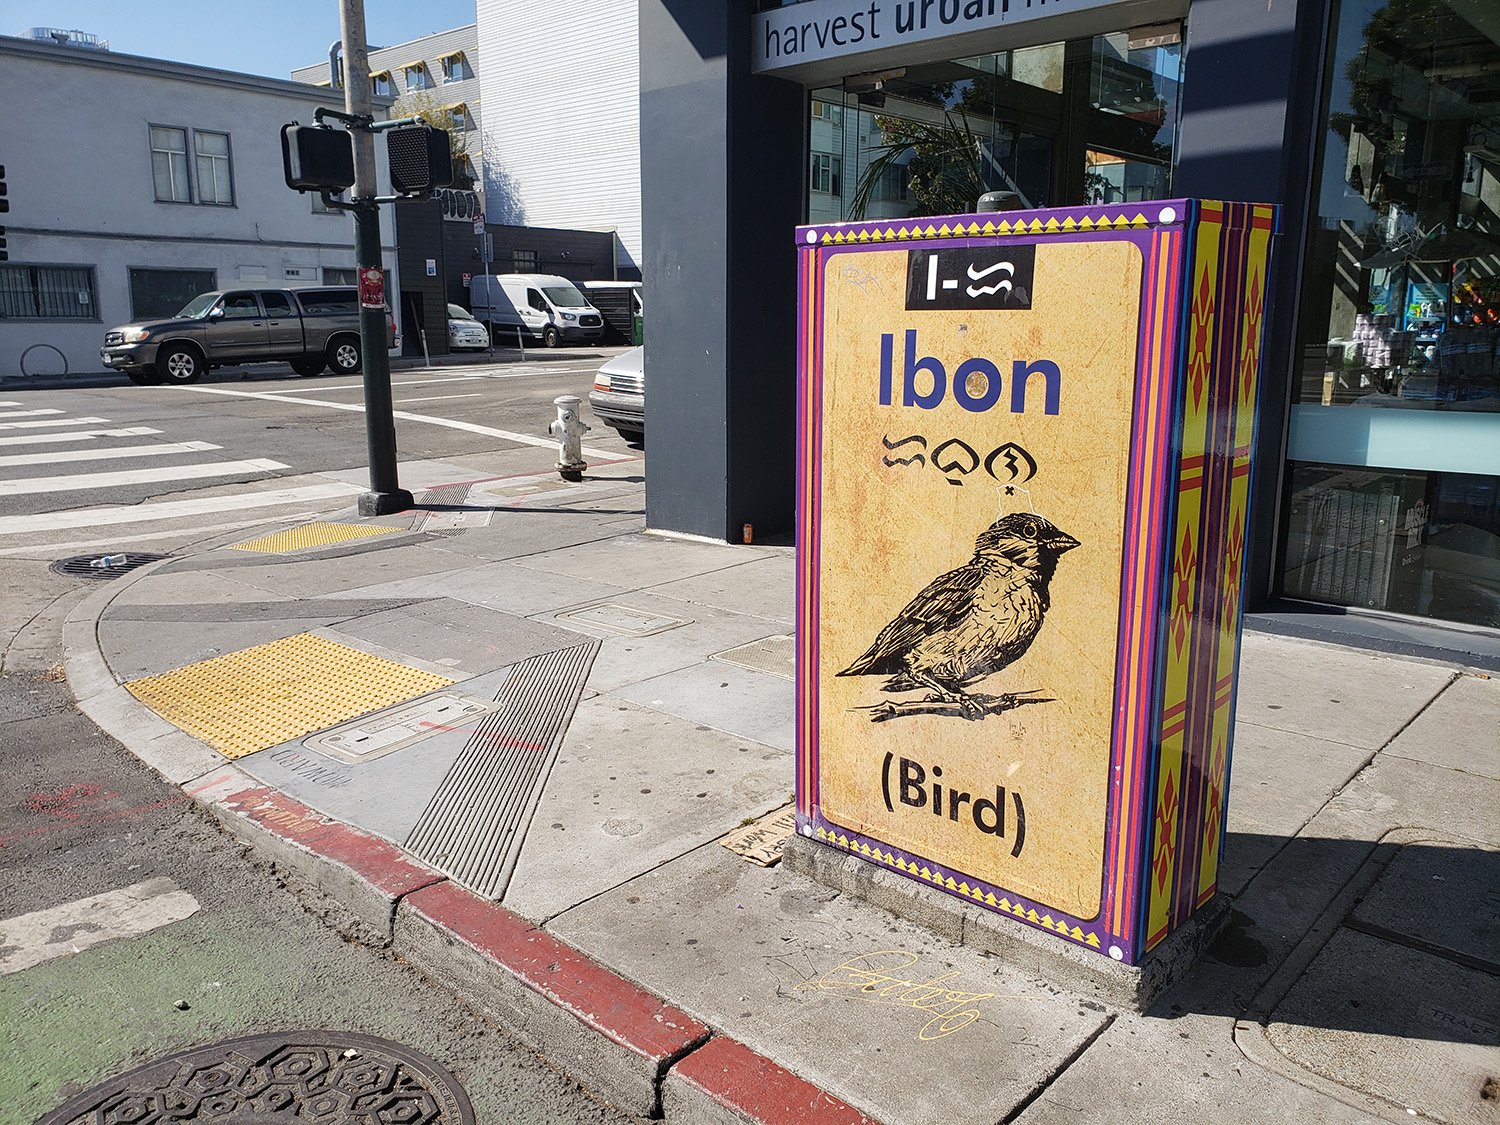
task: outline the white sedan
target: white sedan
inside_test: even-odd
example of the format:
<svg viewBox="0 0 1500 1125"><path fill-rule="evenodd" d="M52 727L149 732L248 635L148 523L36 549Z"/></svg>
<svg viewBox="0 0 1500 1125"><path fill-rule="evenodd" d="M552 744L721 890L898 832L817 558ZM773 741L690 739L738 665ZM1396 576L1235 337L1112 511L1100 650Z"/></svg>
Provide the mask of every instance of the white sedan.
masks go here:
<svg viewBox="0 0 1500 1125"><path fill-rule="evenodd" d="M450 350L483 349L489 346L490 341L487 329L466 310L455 304L447 304L449 344Z"/></svg>

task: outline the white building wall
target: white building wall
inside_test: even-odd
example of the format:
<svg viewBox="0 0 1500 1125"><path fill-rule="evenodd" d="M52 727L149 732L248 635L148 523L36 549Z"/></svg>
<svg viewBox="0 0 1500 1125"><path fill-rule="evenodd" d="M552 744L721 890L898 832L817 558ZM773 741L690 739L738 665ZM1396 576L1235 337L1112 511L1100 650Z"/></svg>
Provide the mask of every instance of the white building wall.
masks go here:
<svg viewBox="0 0 1500 1125"><path fill-rule="evenodd" d="M636 0L578 0L566 5L538 5L509 0L477 0L479 75L484 107L486 214L491 223L618 231L622 264L641 262L638 21Z"/></svg>
<svg viewBox="0 0 1500 1125"><path fill-rule="evenodd" d="M10 261L2 265L74 265L94 267L96 296L94 317L88 320L0 319L0 375L21 374L20 354L31 344L47 344L62 351L72 372L102 371L98 353L106 328L130 322L129 267L213 268L221 288L241 282L276 284L319 282L323 267L354 267L352 220L343 213L314 213L310 196L288 190L283 175L279 128L293 119L311 123L313 108L327 102L327 94L298 84L132 56L64 48L0 36L0 99L12 121L30 123L7 131L4 160L11 210L5 217ZM154 197L149 129L153 123L229 134L234 195L233 206L159 202ZM382 212L384 261L399 292L389 209ZM57 356L39 348L26 363L32 374L59 370ZM382 191L386 191L383 151L379 160Z"/></svg>

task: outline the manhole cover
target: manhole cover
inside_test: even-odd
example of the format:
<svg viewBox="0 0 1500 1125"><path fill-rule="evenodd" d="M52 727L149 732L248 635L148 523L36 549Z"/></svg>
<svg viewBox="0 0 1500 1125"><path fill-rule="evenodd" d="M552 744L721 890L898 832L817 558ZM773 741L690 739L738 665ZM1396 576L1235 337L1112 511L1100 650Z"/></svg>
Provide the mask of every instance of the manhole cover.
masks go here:
<svg viewBox="0 0 1500 1125"><path fill-rule="evenodd" d="M622 636L645 637L690 624L689 620L650 612L614 603L599 603L558 615L558 620L573 622Z"/></svg>
<svg viewBox="0 0 1500 1125"><path fill-rule="evenodd" d="M764 638L729 650L711 655L713 659L751 670L764 672L791 680L795 675L795 640L793 635L779 635Z"/></svg>
<svg viewBox="0 0 1500 1125"><path fill-rule="evenodd" d="M471 1125L476 1120L465 1093L452 1076L431 1059L402 1045L370 1036L325 1030L250 1036L174 1054L107 1081L75 1097L39 1121L37 1125L91 1125L96 1122L147 1123L212 1121L219 1125L274 1125L282 1122L315 1125Z"/></svg>
<svg viewBox="0 0 1500 1125"><path fill-rule="evenodd" d="M98 580L111 579L143 565L169 557L165 555L136 552L122 552L102 555L80 555L59 560L49 565L52 571L63 575Z"/></svg>

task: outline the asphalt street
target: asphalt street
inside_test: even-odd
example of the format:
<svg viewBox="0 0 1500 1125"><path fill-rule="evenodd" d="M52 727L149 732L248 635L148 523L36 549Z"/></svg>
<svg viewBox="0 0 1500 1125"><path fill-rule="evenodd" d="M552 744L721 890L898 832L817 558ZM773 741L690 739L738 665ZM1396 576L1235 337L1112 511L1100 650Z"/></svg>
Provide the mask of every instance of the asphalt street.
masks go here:
<svg viewBox="0 0 1500 1125"><path fill-rule="evenodd" d="M63 555L115 548L166 553L240 523L263 522L349 503L364 482L364 423L359 382L327 376L305 380L270 366L219 371L194 387L137 387L116 376L0 385L0 579L7 589L0 612L0 769L9 780L0 814L0 1030L6 1064L0 1068L0 1121L30 1121L80 1089L169 1052L245 1034L315 1028L353 1030L397 1042L432 1058L459 1078L482 1122L628 1122L395 957L341 938L304 907L294 891L196 812L185 798L76 712L59 668L61 619L95 584L51 572L47 563ZM394 373L400 456L407 463L485 453L504 463L546 468L556 454L545 434L556 394L585 394L602 355L582 352L530 362ZM588 443L623 458L639 456L609 431L595 430ZM99 896L114 896L104 914L121 921L100 927Z"/></svg>

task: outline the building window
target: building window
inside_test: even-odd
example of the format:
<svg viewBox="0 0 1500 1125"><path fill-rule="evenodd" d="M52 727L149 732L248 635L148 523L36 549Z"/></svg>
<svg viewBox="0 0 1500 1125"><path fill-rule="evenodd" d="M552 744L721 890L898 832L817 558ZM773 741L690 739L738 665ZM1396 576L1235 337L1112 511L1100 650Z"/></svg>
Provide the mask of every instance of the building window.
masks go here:
<svg viewBox="0 0 1500 1125"><path fill-rule="evenodd" d="M394 92L392 78L389 71L372 72L371 79L372 93L376 96L393 96Z"/></svg>
<svg viewBox="0 0 1500 1125"><path fill-rule="evenodd" d="M1500 68L1477 8L1383 0L1341 0L1325 86L1317 185L1303 268L1279 560L1279 593L1292 598L1500 629L1500 323L1500 104L1494 96Z"/></svg>
<svg viewBox="0 0 1500 1125"><path fill-rule="evenodd" d="M98 320L93 266L33 266L8 264L0 266L0 319L63 320Z"/></svg>
<svg viewBox="0 0 1500 1125"><path fill-rule="evenodd" d="M536 250L513 250L512 255L513 271L521 273L536 272L538 268L538 255Z"/></svg>
<svg viewBox="0 0 1500 1125"><path fill-rule="evenodd" d="M457 52L444 57L441 61L443 78L445 83L460 81L474 78L474 74L463 52Z"/></svg>
<svg viewBox="0 0 1500 1125"><path fill-rule="evenodd" d="M433 85L428 71L425 62L417 62L404 68L405 83L407 91L431 89Z"/></svg>
<svg viewBox="0 0 1500 1125"><path fill-rule="evenodd" d="M198 295L214 291L217 287L216 271L212 269L176 269L132 268L128 270L132 316L135 320L172 316Z"/></svg>
<svg viewBox="0 0 1500 1125"><path fill-rule="evenodd" d="M199 203L211 205L233 205L233 196L229 139L228 134L215 132L195 131L194 140Z"/></svg>
<svg viewBox="0 0 1500 1125"><path fill-rule="evenodd" d="M324 267L322 271L322 281L324 285L333 286L351 286L357 283L357 270L352 267Z"/></svg>
<svg viewBox="0 0 1500 1125"><path fill-rule="evenodd" d="M841 158L825 154L813 154L811 166L811 186L813 191L836 195L840 194Z"/></svg>
<svg viewBox="0 0 1500 1125"><path fill-rule="evenodd" d="M448 107L448 111L452 124L452 130L459 132L466 132L474 126L470 117L466 104L462 103L457 103Z"/></svg>
<svg viewBox="0 0 1500 1125"><path fill-rule="evenodd" d="M150 126L150 138L155 197L157 201L191 202L187 153L187 129L174 127Z"/></svg>
<svg viewBox="0 0 1500 1125"><path fill-rule="evenodd" d="M821 100L813 100L811 115L814 119L826 121L835 126L842 125L843 111L842 106Z"/></svg>

